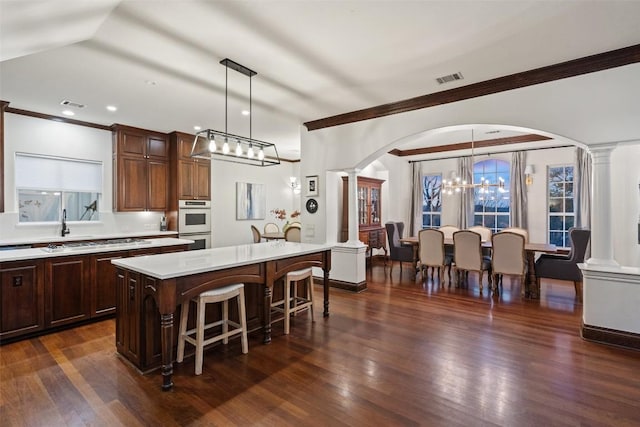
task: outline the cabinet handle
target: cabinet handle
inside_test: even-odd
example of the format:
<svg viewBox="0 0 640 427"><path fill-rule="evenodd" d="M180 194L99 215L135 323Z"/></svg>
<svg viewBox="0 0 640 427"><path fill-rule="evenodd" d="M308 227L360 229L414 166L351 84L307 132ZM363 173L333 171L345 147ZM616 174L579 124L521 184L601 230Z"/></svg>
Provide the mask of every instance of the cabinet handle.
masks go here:
<svg viewBox="0 0 640 427"><path fill-rule="evenodd" d="M132 302L135 298L135 287L133 285L129 285L129 298Z"/></svg>

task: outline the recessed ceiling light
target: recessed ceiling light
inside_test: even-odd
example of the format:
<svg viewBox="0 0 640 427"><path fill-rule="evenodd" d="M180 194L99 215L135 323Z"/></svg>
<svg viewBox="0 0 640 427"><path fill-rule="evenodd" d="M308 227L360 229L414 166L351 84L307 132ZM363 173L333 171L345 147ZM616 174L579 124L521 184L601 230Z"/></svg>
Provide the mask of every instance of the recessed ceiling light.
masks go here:
<svg viewBox="0 0 640 427"><path fill-rule="evenodd" d="M61 113L67 116L73 116L76 114L73 111L69 110L65 110Z"/></svg>
<svg viewBox="0 0 640 427"><path fill-rule="evenodd" d="M202 129L201 128L200 126L194 126L194 128L193 126L194 130L198 131Z"/></svg>
<svg viewBox="0 0 640 427"><path fill-rule="evenodd" d="M106 105L106 109L111 112L113 112L117 111L117 107L112 105L108 105L107 107Z"/></svg>
<svg viewBox="0 0 640 427"><path fill-rule="evenodd" d="M250 115L250 112L247 110L242 110L241 113L242 115L246 116Z"/></svg>
<svg viewBox="0 0 640 427"><path fill-rule="evenodd" d="M148 85L152 86L156 86L157 84L158 83L152 80L145 80L145 83Z"/></svg>

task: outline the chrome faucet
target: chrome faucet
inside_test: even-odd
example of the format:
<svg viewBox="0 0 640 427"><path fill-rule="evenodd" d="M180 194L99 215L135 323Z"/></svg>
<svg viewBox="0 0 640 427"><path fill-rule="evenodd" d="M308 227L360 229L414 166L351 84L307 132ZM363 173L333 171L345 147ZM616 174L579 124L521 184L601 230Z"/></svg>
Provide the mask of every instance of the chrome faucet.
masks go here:
<svg viewBox="0 0 640 427"><path fill-rule="evenodd" d="M68 234L70 233L70 229L67 227L66 220L66 209L63 209L62 222L62 227L61 236L63 237Z"/></svg>

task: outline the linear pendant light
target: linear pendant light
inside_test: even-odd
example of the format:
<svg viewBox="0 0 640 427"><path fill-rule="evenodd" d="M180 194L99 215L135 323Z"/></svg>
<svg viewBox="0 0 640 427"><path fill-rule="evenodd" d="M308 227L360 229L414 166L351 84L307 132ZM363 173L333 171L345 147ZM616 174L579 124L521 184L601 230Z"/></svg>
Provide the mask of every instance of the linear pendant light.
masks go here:
<svg viewBox="0 0 640 427"><path fill-rule="evenodd" d="M258 166L269 166L281 164L275 144L257 140L252 138L252 89L251 78L258 73L232 60L226 58L219 62L226 67L225 74L225 128L224 132L212 129L205 129L196 133L191 152L191 158L211 159ZM249 138L228 133L228 72L229 68L249 77Z"/></svg>

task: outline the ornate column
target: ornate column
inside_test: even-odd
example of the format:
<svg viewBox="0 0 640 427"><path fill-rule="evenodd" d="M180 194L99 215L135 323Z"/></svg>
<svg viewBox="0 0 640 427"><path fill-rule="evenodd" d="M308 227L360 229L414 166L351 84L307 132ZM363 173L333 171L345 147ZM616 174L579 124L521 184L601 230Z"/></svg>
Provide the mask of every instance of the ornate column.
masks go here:
<svg viewBox="0 0 640 427"><path fill-rule="evenodd" d="M586 261L586 265L605 265L616 266L618 265L613 256L612 206L610 165L611 163L611 153L615 148L617 144L605 144L589 147L592 157L592 177L591 230L591 258Z"/></svg>

